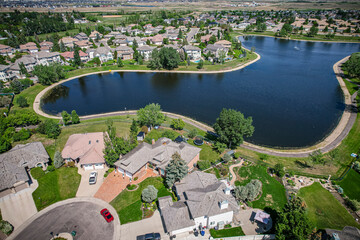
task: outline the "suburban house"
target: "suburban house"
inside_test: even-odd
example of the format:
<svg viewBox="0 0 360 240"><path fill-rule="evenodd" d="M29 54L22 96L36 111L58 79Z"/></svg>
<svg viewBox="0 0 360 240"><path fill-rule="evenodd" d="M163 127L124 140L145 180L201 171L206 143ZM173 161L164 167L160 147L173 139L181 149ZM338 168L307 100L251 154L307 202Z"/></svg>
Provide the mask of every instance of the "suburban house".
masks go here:
<svg viewBox="0 0 360 240"><path fill-rule="evenodd" d="M55 52L49 52L42 51L34 53L31 55L37 60L37 64L44 65L48 65L52 63L57 63L61 61L60 54L61 53Z"/></svg>
<svg viewBox="0 0 360 240"><path fill-rule="evenodd" d="M14 75L18 78L20 78L24 77L20 72L20 68L19 64L22 63L23 63L25 67L28 72L32 72L37 63L37 61L34 56L29 55L25 55L15 61L15 63L10 66L10 69Z"/></svg>
<svg viewBox="0 0 360 240"><path fill-rule="evenodd" d="M36 44L33 42L29 42L25 44L19 46L20 50L20 52L26 52L33 53L38 52L38 48Z"/></svg>
<svg viewBox="0 0 360 240"><path fill-rule="evenodd" d="M15 49L11 47L6 45L0 44L0 55L5 56L9 56L7 55L11 56L14 52L15 54Z"/></svg>
<svg viewBox="0 0 360 240"><path fill-rule="evenodd" d="M204 54L212 53L211 54L216 57L214 58L219 58L222 53L224 54L224 57L226 57L228 52L228 49L225 47L221 45L212 44L208 44L206 48L204 50Z"/></svg>
<svg viewBox="0 0 360 240"><path fill-rule="evenodd" d="M183 45L183 50L187 55L190 59L191 60L200 60L201 58L201 49L198 47L190 45L185 45L184 47Z"/></svg>
<svg viewBox="0 0 360 240"><path fill-rule="evenodd" d="M222 40L215 42L215 45L221 45L226 48L230 49L232 45L233 44L229 41L225 40Z"/></svg>
<svg viewBox="0 0 360 240"><path fill-rule="evenodd" d="M103 169L105 166L105 162L104 155L103 151L105 147L104 140L104 132L94 132L96 133L75 134L71 135L68 140L62 152L62 156L66 162L73 161L79 164L84 170Z"/></svg>
<svg viewBox="0 0 360 240"><path fill-rule="evenodd" d="M70 51L72 52L66 52L59 54L67 61L74 61L74 51ZM83 51L80 50L79 53L80 58L82 62L87 62L89 58L88 54L83 52Z"/></svg>
<svg viewBox="0 0 360 240"><path fill-rule="evenodd" d="M73 37L79 41L84 41L89 39L89 38L85 33L81 32L79 33Z"/></svg>
<svg viewBox="0 0 360 240"><path fill-rule="evenodd" d="M0 65L0 81L4 82L8 82L7 81L11 80L12 76L12 71L10 69L10 65Z"/></svg>
<svg viewBox="0 0 360 240"><path fill-rule="evenodd" d="M153 38L152 36L151 42L156 45L162 45L163 41L163 39L164 39L162 35L159 34L155 35Z"/></svg>
<svg viewBox="0 0 360 240"><path fill-rule="evenodd" d="M32 182L29 172L31 168L38 167L46 168L49 161L49 156L41 142L34 142L23 145L23 144L17 145L13 148L7 152L0 154L0 197L13 193L17 192L28 187Z"/></svg>
<svg viewBox="0 0 360 240"><path fill-rule="evenodd" d="M65 47L73 48L74 47L74 43L75 43L79 40L71 37L64 37L60 39L59 42L59 46L61 43L62 42L63 43Z"/></svg>
<svg viewBox="0 0 360 240"><path fill-rule="evenodd" d="M97 37L102 38L103 35L97 31L92 31L90 35L89 34L89 38L92 38L90 39L95 40Z"/></svg>
<svg viewBox="0 0 360 240"><path fill-rule="evenodd" d="M45 51L50 52L53 46L53 43L48 41L44 41L39 44L40 46L40 51Z"/></svg>
<svg viewBox="0 0 360 240"><path fill-rule="evenodd" d="M212 35L211 34L207 34L209 35L201 36L201 42L205 42L203 43L208 42L209 42Z"/></svg>
<svg viewBox="0 0 360 240"><path fill-rule="evenodd" d="M98 57L102 63L106 62L110 60L113 60L113 55L111 49L108 47L99 47L96 49L88 49L87 52L89 56L90 60L91 59Z"/></svg>
<svg viewBox="0 0 360 240"><path fill-rule="evenodd" d="M193 146L187 143L176 143L171 140L164 137L157 140L155 143L154 139L151 145L145 142L141 143L135 148L124 156L120 156L120 158L115 164L117 171L130 178L130 179L143 176L146 172L146 169L151 168L155 171L160 175L165 175L165 168L168 164L173 154L179 153L181 157L187 164L190 172L199 159L199 156L201 149Z"/></svg>
<svg viewBox="0 0 360 240"><path fill-rule="evenodd" d="M191 231L196 228L202 227L211 228L217 227L220 229L233 221L234 212L239 212L239 206L230 192L230 189L226 186L224 182L218 180L215 175L208 173L197 171L187 175L187 176L178 183L175 184L175 188L178 198L178 202L173 202L171 196L161 197L159 199L159 208L166 232L171 236L182 233Z"/></svg>
<svg viewBox="0 0 360 240"><path fill-rule="evenodd" d="M90 42L87 40L82 40L77 42L76 41L76 45L82 49L85 49L83 48L87 49L92 45L91 42Z"/></svg>
<svg viewBox="0 0 360 240"><path fill-rule="evenodd" d="M117 56L123 60L129 60L133 59L133 53L134 53L133 49L125 45L126 46L119 45L121 46L119 46L115 49L117 52Z"/></svg>
<svg viewBox="0 0 360 240"><path fill-rule="evenodd" d="M144 45L142 46L137 48L137 50L141 55L144 59L146 61L150 60L151 56L153 50L157 48L155 47L150 46L146 45Z"/></svg>

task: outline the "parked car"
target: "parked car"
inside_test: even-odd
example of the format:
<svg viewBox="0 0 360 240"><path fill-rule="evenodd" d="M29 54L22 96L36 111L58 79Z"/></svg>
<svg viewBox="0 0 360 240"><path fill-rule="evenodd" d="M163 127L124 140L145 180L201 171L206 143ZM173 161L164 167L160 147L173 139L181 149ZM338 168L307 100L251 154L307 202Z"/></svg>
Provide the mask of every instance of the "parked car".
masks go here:
<svg viewBox="0 0 360 240"><path fill-rule="evenodd" d="M98 172L94 171L90 173L89 182L90 185L95 184L97 180L97 173Z"/></svg>
<svg viewBox="0 0 360 240"><path fill-rule="evenodd" d="M108 210L109 209L104 208L106 209L102 209L100 212L103 217L104 217L107 222L110 222L114 220L113 216L111 214Z"/></svg>
<svg viewBox="0 0 360 240"><path fill-rule="evenodd" d="M137 236L137 240L160 240L161 238L159 233L148 233L148 234Z"/></svg>

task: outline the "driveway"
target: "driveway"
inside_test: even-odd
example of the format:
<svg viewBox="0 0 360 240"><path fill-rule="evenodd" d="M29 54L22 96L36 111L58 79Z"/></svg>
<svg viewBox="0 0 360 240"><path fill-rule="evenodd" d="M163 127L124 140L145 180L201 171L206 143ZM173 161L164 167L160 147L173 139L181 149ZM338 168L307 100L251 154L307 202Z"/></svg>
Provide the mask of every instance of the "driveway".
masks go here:
<svg viewBox="0 0 360 240"><path fill-rule="evenodd" d="M76 235L73 239L80 240L115 240L122 239L120 236L120 223L119 218L114 208L106 202L94 198L86 197L84 198L75 198L55 203L41 211L29 219L21 226L12 233L8 238L10 240L14 239L19 240L28 239L47 240L51 238L51 232L54 236L59 233L71 233L72 231L76 231ZM102 208L107 208L114 217L114 221L109 223L101 216L100 212Z"/></svg>
<svg viewBox="0 0 360 240"><path fill-rule="evenodd" d="M20 226L24 222L32 216L37 213L37 211L32 195L34 189L29 187L14 194L10 194L1 198L0 199L0 205L2 217L5 220L9 222L16 228Z"/></svg>
<svg viewBox="0 0 360 240"><path fill-rule="evenodd" d="M88 170L86 171L79 167L78 172L81 176L81 181L78 190L76 194L76 197L93 197L98 190L102 184L104 180L104 175L107 169L108 168L102 169L92 170ZM99 174L97 176L97 180L96 184L90 185L89 182L89 176L91 172L92 172L95 171Z"/></svg>
<svg viewBox="0 0 360 240"><path fill-rule="evenodd" d="M132 240L136 240L136 236L143 235L147 233L157 232L161 234L161 239L165 239L163 240L169 239L169 237L164 231L164 230L160 214L158 210L157 210L152 217L139 221L126 224L120 226L121 235L121 239Z"/></svg>

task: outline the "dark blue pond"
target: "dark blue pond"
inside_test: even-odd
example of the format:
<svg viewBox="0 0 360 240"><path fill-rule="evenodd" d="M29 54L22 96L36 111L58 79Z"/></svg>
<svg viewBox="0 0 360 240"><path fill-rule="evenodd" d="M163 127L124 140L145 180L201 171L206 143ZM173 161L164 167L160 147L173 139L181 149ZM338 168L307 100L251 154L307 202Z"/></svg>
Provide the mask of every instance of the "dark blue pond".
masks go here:
<svg viewBox="0 0 360 240"><path fill-rule="evenodd" d="M63 110L70 111L74 109L81 115L85 115L123 110L138 109L152 102L161 104L163 110L181 114L212 125L222 108L231 108L239 110L247 116L252 116L255 129L254 135L248 141L261 145L284 147L300 147L312 145L326 137L336 126L341 117L344 107L343 95L332 68L334 63L351 53L360 51L360 44L342 43L325 43L281 40L267 37L249 37L242 40L245 47L250 48L254 46L261 57L259 61L239 71L221 74L140 73L112 73L92 75L66 82L50 94L43 102L43 111L52 114L57 114Z"/></svg>

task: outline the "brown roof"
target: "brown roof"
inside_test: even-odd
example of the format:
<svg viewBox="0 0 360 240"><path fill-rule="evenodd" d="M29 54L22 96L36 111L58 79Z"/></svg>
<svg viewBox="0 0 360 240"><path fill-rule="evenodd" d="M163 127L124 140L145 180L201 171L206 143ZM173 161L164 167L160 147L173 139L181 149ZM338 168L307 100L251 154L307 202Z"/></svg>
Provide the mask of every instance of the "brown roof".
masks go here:
<svg viewBox="0 0 360 240"><path fill-rule="evenodd" d="M67 159L69 158L74 160L80 158L80 164L104 163L105 163L103 151L105 147L104 142L104 133L100 132L96 132L97 133L74 134L70 136L62 152L62 156Z"/></svg>

